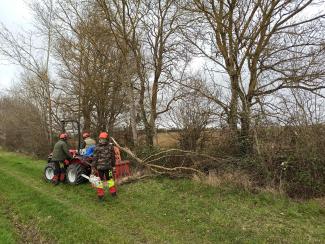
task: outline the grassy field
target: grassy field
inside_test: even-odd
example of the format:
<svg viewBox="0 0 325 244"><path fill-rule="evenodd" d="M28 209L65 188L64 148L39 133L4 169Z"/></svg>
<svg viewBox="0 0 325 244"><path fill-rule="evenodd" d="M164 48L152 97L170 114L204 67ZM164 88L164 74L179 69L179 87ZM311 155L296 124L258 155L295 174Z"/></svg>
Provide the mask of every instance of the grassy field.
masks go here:
<svg viewBox="0 0 325 244"><path fill-rule="evenodd" d="M268 193L253 194L233 187L215 188L207 186L188 180L151 179L131 184L120 186L118 198L113 199L109 196L104 204L98 203L93 189L87 184L76 186L65 185L53 186L42 179L42 172L45 162L33 160L27 157L0 151L0 243L235 243L324 243L325 237L325 210L315 201L299 203L286 198Z"/></svg>

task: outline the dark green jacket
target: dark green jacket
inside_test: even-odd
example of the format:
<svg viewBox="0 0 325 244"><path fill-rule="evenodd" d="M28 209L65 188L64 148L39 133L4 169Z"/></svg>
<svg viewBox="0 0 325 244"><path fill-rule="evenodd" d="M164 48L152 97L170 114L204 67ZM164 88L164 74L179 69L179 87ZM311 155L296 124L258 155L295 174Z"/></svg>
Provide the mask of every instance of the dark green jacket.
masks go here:
<svg viewBox="0 0 325 244"><path fill-rule="evenodd" d="M54 146L53 152L52 155L52 161L64 161L66 159L72 159L72 155L69 153L68 148L67 142L64 140L59 140Z"/></svg>

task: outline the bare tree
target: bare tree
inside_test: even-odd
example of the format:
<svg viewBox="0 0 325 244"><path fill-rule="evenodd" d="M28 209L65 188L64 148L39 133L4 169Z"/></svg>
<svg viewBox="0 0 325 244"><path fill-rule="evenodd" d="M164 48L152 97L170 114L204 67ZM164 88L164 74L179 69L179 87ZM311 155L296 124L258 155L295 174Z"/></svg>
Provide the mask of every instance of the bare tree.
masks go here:
<svg viewBox="0 0 325 244"><path fill-rule="evenodd" d="M204 135L208 124L211 122L212 115L211 106L209 105L209 101L205 101L204 98L192 93L187 93L188 96L181 100L177 102L178 107L174 108L176 111L172 113L172 119L179 129L179 141L181 149L186 150L196 151L203 148L205 141Z"/></svg>
<svg viewBox="0 0 325 244"><path fill-rule="evenodd" d="M322 46L324 26L322 13L318 13L308 17L303 16L304 11L313 5L322 4L322 1L278 1L274 0L262 1L239 1L235 0L227 1L210 1L195 0L187 2L185 7L188 11L189 15L187 23L189 27L185 35L187 40L194 48L197 54L202 55L209 59L215 66L214 71L218 72L220 78L223 82L218 83L219 87L226 86L223 93L229 93L229 97L213 99L225 112L229 126L232 130L237 131L239 124L240 128L239 138L242 143L244 152L248 152L251 147L249 136L251 124L253 106L257 104L260 97L271 94L280 89L304 89L314 92L324 87L322 83L324 72L319 57L325 52Z"/></svg>
<svg viewBox="0 0 325 244"><path fill-rule="evenodd" d="M165 108L158 109L159 90L170 82L173 69L177 68L177 56L180 52L180 40L177 38L180 27L179 22L181 15L180 9L174 0L158 1L147 1L143 0L127 1L111 1L97 0L98 5L102 10L109 25L116 38L117 42L122 43L121 48L128 51L132 56L135 61L138 81L139 99L140 112L146 135L146 140L148 145L153 145L153 139L155 134L156 122L157 117L169 110L172 102L176 100L174 96L165 104ZM136 83L131 86L136 87Z"/></svg>
<svg viewBox="0 0 325 244"><path fill-rule="evenodd" d="M110 32L103 23L103 19L99 19L92 7L85 2L77 5L77 1L70 0L68 1L57 1L53 16L54 20L52 26L54 34L55 54L55 59L58 71L57 74L61 79L60 84L55 88L61 93L60 100L56 101L56 105L60 106L62 115L67 113L63 111L71 111L69 116L83 120L84 130L90 130L92 127L97 132L101 130L113 129L116 118L123 110L124 106L124 86L121 81L120 77L123 72L124 66L121 61L120 54Z"/></svg>
<svg viewBox="0 0 325 244"><path fill-rule="evenodd" d="M49 131L49 144L53 147L53 130L52 113L51 90L51 82L49 76L49 66L51 50L52 40L52 27L53 9L54 7L53 0L49 0L46 4L42 6L37 2L32 2L31 7L39 22L38 27L39 25L42 34L44 34L47 38L46 54L45 58L44 71L43 77L46 88L47 100L48 117Z"/></svg>
<svg viewBox="0 0 325 244"><path fill-rule="evenodd" d="M49 151L47 146L46 131L40 129L40 125L42 125L42 119L40 111L32 102L23 100L22 97L17 95L17 89L13 89L5 96L0 96L0 130L2 138L0 144L5 148L16 151L21 151L35 154L38 156L46 156Z"/></svg>
<svg viewBox="0 0 325 244"><path fill-rule="evenodd" d="M25 35L21 34L16 35L11 32L2 24L0 32L0 54L5 57L13 63L23 68L24 71L33 77L25 87L25 88L30 89L29 92L34 94L38 92L33 90L36 88L41 92L37 94L38 98L37 100L39 107L45 107L42 105L46 103L46 107L44 119L48 129L47 134L49 141L49 145L52 145L52 115L51 96L52 90L51 88L53 84L49 77L49 71L48 69L50 42L49 42L47 47L43 48L34 47L32 40L33 33L29 33ZM45 52L45 59L42 57ZM49 30L48 35L51 35Z"/></svg>

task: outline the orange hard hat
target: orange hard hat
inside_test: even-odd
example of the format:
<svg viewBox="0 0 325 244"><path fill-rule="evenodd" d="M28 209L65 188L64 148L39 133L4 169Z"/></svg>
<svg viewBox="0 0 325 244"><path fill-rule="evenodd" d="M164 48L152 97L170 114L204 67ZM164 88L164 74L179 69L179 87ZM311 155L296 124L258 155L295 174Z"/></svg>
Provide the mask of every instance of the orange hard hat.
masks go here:
<svg viewBox="0 0 325 244"><path fill-rule="evenodd" d="M82 134L84 135L82 135L84 139L90 137L90 133L86 132L84 133Z"/></svg>
<svg viewBox="0 0 325 244"><path fill-rule="evenodd" d="M60 134L59 138L62 139L66 140L68 137L69 136L65 133L61 133L63 134Z"/></svg>
<svg viewBox="0 0 325 244"><path fill-rule="evenodd" d="M99 135L99 139L108 139L109 136L107 132L101 132Z"/></svg>

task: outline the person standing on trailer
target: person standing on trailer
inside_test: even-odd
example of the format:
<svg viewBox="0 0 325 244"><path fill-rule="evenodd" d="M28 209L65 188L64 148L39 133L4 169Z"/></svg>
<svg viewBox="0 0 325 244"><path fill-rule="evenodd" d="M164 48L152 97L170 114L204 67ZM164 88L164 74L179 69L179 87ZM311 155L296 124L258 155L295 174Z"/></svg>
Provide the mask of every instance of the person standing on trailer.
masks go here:
<svg viewBox="0 0 325 244"><path fill-rule="evenodd" d="M68 146L67 142L68 136L66 133L62 133L59 137L59 141L54 145L54 147L51 160L50 161L54 163L55 167L54 173L54 177L52 178L52 182L55 186L56 185L61 181L63 182L65 178L65 174L67 166L65 165L64 161L66 160L70 160L74 157L69 153ZM60 167L60 164L63 164L63 167Z"/></svg>
<svg viewBox="0 0 325 244"><path fill-rule="evenodd" d="M97 171L100 182L97 187L97 194L99 201L103 201L105 193L104 187L108 187L109 191L112 196L116 196L116 190L115 183L113 177L113 167L115 167L115 156L113 143L109 142L109 136L107 132L102 132L99 136L99 142L96 146L94 152L94 156L92 166L93 170Z"/></svg>

